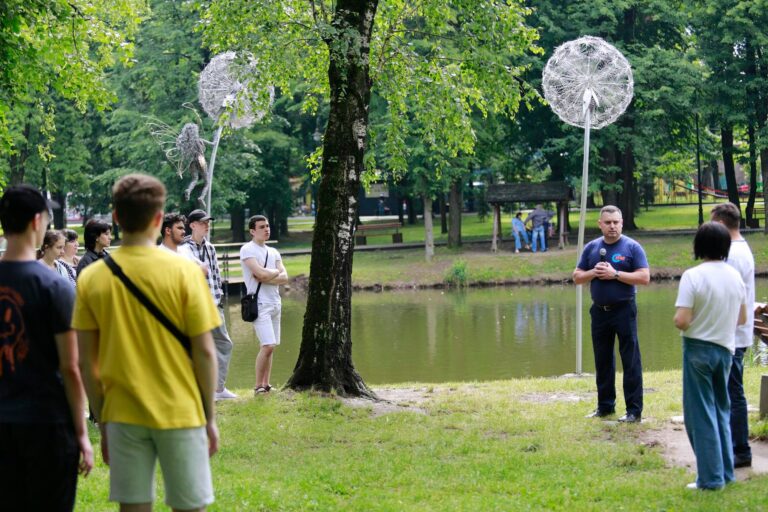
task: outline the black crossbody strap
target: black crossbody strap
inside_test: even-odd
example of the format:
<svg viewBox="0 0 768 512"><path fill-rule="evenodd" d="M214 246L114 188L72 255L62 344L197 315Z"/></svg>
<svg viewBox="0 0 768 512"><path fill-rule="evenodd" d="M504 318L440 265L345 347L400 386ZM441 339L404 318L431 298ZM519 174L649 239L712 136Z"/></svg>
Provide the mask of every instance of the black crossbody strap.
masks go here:
<svg viewBox="0 0 768 512"><path fill-rule="evenodd" d="M165 315L124 273L121 267L110 256L106 256L104 261L115 276L119 278L126 287L149 312L179 341L189 356L191 356L191 344L190 339L179 330Z"/></svg>
<svg viewBox="0 0 768 512"><path fill-rule="evenodd" d="M254 300L258 300L258 295L262 284L263 283L259 282L255 293L253 294ZM266 270L267 261L268 263L268 258L269 254L267 249L267 253L265 258L264 267ZM245 286L244 282L242 286ZM247 292L247 287L246 289L246 294Z"/></svg>

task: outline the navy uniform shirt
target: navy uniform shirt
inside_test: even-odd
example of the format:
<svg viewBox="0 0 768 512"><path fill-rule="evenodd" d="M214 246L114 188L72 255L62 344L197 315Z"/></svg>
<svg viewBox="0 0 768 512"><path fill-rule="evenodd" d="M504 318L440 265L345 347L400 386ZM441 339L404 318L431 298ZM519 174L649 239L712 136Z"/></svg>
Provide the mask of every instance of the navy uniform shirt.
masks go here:
<svg viewBox="0 0 768 512"><path fill-rule="evenodd" d="M587 271L593 269L597 263L601 261L600 252L601 247L606 249L605 261L609 263L616 271L625 272L633 272L639 269L649 267L644 250L636 241L626 236L622 235L617 242L608 245L602 237L588 243L584 248L577 268ZM623 283L618 280L601 280L595 277L590 284L590 289L593 302L599 305L608 305L633 299L636 292L635 286Z"/></svg>

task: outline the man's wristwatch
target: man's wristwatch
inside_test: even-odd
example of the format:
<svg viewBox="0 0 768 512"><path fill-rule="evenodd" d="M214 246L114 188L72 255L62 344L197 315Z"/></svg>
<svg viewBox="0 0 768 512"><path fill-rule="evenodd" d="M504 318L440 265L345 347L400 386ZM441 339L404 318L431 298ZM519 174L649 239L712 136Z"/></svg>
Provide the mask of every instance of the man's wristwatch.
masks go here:
<svg viewBox="0 0 768 512"><path fill-rule="evenodd" d="M619 271L617 270L615 270L614 277L617 281L619 278Z"/></svg>

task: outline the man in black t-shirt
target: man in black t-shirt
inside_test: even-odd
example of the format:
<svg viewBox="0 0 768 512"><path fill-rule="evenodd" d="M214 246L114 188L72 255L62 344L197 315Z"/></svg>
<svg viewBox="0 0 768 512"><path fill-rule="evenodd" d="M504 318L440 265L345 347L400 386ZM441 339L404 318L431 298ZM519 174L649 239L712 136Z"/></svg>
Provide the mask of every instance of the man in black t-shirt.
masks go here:
<svg viewBox="0 0 768 512"><path fill-rule="evenodd" d="M22 185L8 188L0 200L0 222L9 243L0 265L0 494L2 511L22 510L69 511L74 507L78 468L86 476L93 465L93 452L87 433L84 416L84 391L78 366L77 339L70 323L74 300L74 291L69 283L57 273L36 262L35 251L40 245L49 221L48 204L42 195L32 187Z"/></svg>

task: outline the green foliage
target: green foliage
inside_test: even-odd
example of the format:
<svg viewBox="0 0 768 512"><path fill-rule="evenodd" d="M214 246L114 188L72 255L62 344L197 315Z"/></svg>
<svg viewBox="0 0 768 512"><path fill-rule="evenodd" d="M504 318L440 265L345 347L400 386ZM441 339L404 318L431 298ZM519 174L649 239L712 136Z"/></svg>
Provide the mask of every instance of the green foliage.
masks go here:
<svg viewBox="0 0 768 512"><path fill-rule="evenodd" d="M455 260L447 271L444 279L445 283L451 286L459 288L466 286L469 275L468 266L466 260L460 258Z"/></svg>

